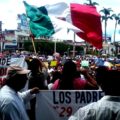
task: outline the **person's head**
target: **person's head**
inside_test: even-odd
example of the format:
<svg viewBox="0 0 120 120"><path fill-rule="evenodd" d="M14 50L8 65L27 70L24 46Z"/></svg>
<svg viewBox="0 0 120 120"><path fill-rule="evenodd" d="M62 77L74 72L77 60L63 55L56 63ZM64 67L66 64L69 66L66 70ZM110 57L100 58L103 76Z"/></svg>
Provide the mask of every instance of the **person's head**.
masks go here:
<svg viewBox="0 0 120 120"><path fill-rule="evenodd" d="M37 58L32 58L28 64L28 69L30 69L32 73L36 73L42 71L42 66L43 68L41 61Z"/></svg>
<svg viewBox="0 0 120 120"><path fill-rule="evenodd" d="M104 66L99 66L96 70L95 72L97 73L95 75L97 83L101 86L101 85L104 81L105 78L106 80L106 74L108 70L108 68Z"/></svg>
<svg viewBox="0 0 120 120"><path fill-rule="evenodd" d="M102 90L106 93L104 94L118 96L120 95L120 86L119 85L120 81L119 83L120 77L120 71L116 70L110 70L106 67L99 67L96 72L96 77L97 83L101 86Z"/></svg>
<svg viewBox="0 0 120 120"><path fill-rule="evenodd" d="M73 89L73 80L75 79L77 70L76 68L76 64L71 60L69 60L65 62L63 66L62 75L60 87L60 89Z"/></svg>
<svg viewBox="0 0 120 120"><path fill-rule="evenodd" d="M56 67L55 65L55 71L63 72L62 71L62 64L59 63Z"/></svg>
<svg viewBox="0 0 120 120"><path fill-rule="evenodd" d="M67 60L69 61L66 61L63 67L62 74L66 76L71 76L72 77L73 76L74 78L74 74L75 75L77 70L76 65L72 60Z"/></svg>
<svg viewBox="0 0 120 120"><path fill-rule="evenodd" d="M51 82L54 83L56 81L54 80L61 79L61 72L57 71L54 71L52 74L52 78Z"/></svg>
<svg viewBox="0 0 120 120"><path fill-rule="evenodd" d="M5 84L9 86L16 91L18 91L22 89L22 87L23 89L25 85L28 78L27 75L30 71L31 70L28 70L19 66L13 65L11 66L9 66L7 70L7 75Z"/></svg>

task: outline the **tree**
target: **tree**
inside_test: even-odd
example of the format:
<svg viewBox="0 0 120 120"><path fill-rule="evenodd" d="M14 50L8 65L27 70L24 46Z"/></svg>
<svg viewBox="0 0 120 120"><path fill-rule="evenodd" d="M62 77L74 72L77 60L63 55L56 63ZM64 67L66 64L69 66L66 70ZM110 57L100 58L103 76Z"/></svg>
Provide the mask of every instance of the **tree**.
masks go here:
<svg viewBox="0 0 120 120"><path fill-rule="evenodd" d="M115 19L115 23L114 34L114 42L113 42L115 46L115 41L116 33L117 25L120 24L120 13L118 14L113 14L112 17L113 18Z"/></svg>
<svg viewBox="0 0 120 120"><path fill-rule="evenodd" d="M100 5L96 2L92 2L92 0L85 0L89 2L90 3L84 3L84 4L93 6Z"/></svg>
<svg viewBox="0 0 120 120"><path fill-rule="evenodd" d="M105 24L104 25L105 31L104 35L105 33L105 41L106 43L107 31L107 25L108 19L113 19L111 15L110 14L113 10L110 8L104 8L101 10L99 11L101 12L105 15L100 16L102 17L102 22L103 20Z"/></svg>
<svg viewBox="0 0 120 120"><path fill-rule="evenodd" d="M53 55L54 51L54 42L53 41L39 40L35 40L34 43L35 41L35 45L37 53L39 52L41 54L49 55ZM63 53L66 52L69 47L71 51L72 49L72 45L67 44L63 42L57 42L56 46L57 50L57 53L58 51L61 55L65 54ZM24 43L24 50L30 51L33 52L33 48L31 40L25 40ZM83 49L81 46L76 46L76 51L77 49L78 53L84 50Z"/></svg>

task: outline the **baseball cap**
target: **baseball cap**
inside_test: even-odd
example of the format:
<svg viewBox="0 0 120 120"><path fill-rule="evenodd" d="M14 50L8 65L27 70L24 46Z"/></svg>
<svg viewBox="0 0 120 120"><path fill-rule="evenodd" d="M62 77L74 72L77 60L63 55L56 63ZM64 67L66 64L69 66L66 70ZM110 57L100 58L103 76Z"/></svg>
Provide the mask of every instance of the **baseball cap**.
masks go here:
<svg viewBox="0 0 120 120"><path fill-rule="evenodd" d="M27 74L31 71L29 70L24 68L17 65L10 65L7 70L7 75L12 76L16 75L17 74L22 74L20 75L24 74Z"/></svg>

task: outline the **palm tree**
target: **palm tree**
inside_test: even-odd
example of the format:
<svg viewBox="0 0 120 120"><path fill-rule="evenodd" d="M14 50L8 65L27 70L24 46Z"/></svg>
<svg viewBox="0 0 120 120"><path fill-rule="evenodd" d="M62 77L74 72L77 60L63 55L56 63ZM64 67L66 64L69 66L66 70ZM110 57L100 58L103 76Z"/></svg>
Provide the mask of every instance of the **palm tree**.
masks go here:
<svg viewBox="0 0 120 120"><path fill-rule="evenodd" d="M116 33L117 25L120 24L120 13L118 14L114 14L111 16L115 19L115 23L114 34L114 42L113 42L115 46L115 41Z"/></svg>
<svg viewBox="0 0 120 120"><path fill-rule="evenodd" d="M92 0L85 0L89 2L90 3L84 3L84 4L93 6L100 5L96 2L92 2Z"/></svg>
<svg viewBox="0 0 120 120"><path fill-rule="evenodd" d="M113 19L111 15L110 14L113 10L110 8L104 8L101 10L99 11L101 12L105 15L100 16L102 17L102 21L105 21L104 27L105 29L105 34L104 32L105 36L105 41L106 43L107 30L107 23L108 19Z"/></svg>

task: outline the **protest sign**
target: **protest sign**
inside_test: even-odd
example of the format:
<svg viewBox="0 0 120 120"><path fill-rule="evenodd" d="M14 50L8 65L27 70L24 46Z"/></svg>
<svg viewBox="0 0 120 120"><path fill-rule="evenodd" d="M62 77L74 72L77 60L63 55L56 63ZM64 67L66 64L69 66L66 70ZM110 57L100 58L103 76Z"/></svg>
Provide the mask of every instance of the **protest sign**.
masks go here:
<svg viewBox="0 0 120 120"><path fill-rule="evenodd" d="M39 91L41 92L37 95L36 108L36 120L66 120L79 109L79 108L84 106L88 104L88 103L95 102L101 98L105 94L101 91L91 91L87 90L82 91L78 90L65 91L61 91L55 90L57 91Z"/></svg>
<svg viewBox="0 0 120 120"><path fill-rule="evenodd" d="M85 60L84 60L82 61L81 62L81 66L84 67L89 67L89 61Z"/></svg>
<svg viewBox="0 0 120 120"><path fill-rule="evenodd" d="M55 67L57 64L57 62L58 61L54 60L50 62L50 66L52 67Z"/></svg>
<svg viewBox="0 0 120 120"><path fill-rule="evenodd" d="M15 64L13 65L18 65L22 67L26 67L25 68L27 67L27 63L25 62L25 58L23 57L19 58L15 58L5 57L4 58L0 58L0 86L3 84L7 73L7 67L10 65Z"/></svg>
<svg viewBox="0 0 120 120"><path fill-rule="evenodd" d="M10 62L10 58L6 57L3 58L2 56L0 59L0 87L2 85L5 78L6 77L7 67L8 66Z"/></svg>

